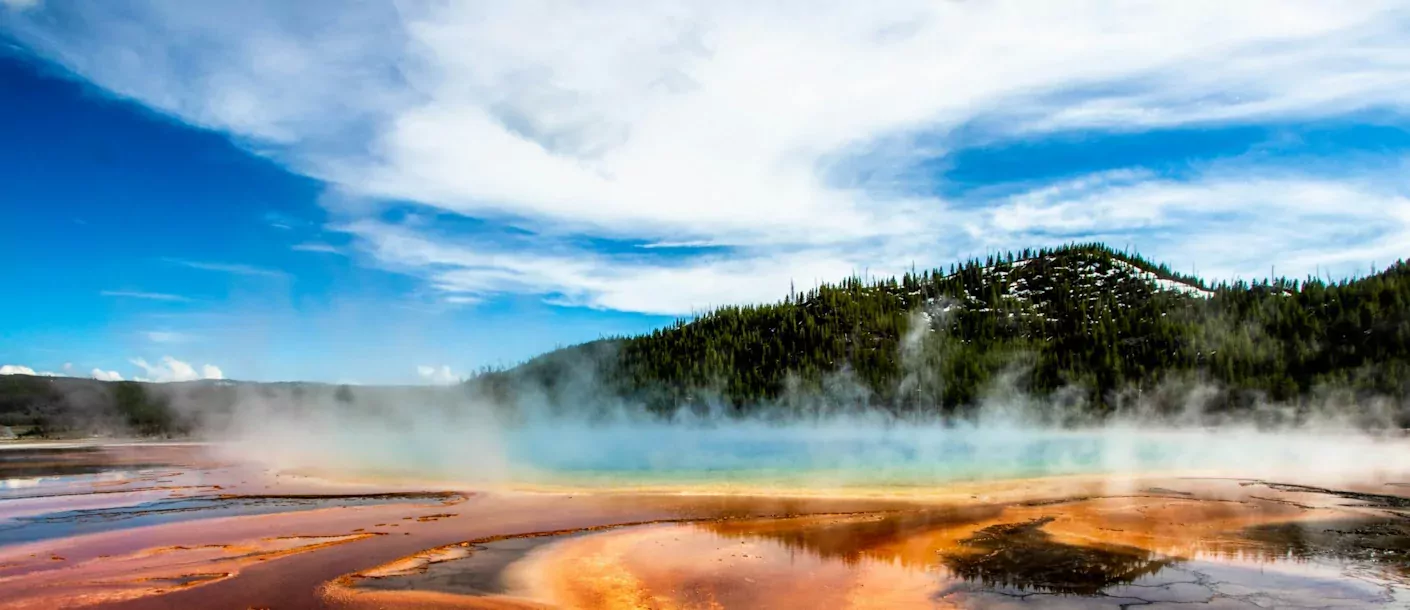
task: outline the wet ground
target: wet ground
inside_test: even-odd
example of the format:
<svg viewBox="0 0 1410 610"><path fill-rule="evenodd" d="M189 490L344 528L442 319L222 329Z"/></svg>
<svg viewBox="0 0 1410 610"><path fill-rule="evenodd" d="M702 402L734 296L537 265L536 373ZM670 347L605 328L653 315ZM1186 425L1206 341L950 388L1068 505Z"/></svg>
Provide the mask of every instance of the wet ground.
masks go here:
<svg viewBox="0 0 1410 610"><path fill-rule="evenodd" d="M570 532L555 537L472 542L427 554L423 563L368 573L351 584L365 589L396 588L538 601L554 606L589 608L762 608L785 607L875 608L1000 607L1168 607L1196 605L1225 608L1407 607L1410 603L1410 523L1401 515L1375 515L1380 506L1301 508L1276 497L1260 500L1200 499L1193 494L1143 495L997 506L763 519L731 519L621 527L598 532Z"/></svg>
<svg viewBox="0 0 1410 610"><path fill-rule="evenodd" d="M106 445L71 443L9 443L0 445L0 492L0 497L6 497L12 490L26 488L28 480L130 470L158 468L175 464L192 464L201 457L192 444L152 444Z"/></svg>
<svg viewBox="0 0 1410 610"><path fill-rule="evenodd" d="M0 450L0 608L124 607L137 608L913 608L989 607L1237 608L1410 607L1410 487L1403 481L1282 481L1193 478L1062 478L953 485L898 500L876 491L851 497L752 497L745 495L490 491L327 482L213 460L199 445L69 446Z"/></svg>

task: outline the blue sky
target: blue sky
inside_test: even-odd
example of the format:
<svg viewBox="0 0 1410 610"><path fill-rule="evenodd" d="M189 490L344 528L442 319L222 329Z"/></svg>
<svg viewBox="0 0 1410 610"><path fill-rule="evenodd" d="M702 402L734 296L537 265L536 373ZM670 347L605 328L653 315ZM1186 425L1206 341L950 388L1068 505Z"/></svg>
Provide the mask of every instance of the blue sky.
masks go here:
<svg viewBox="0 0 1410 610"><path fill-rule="evenodd" d="M0 117L0 251L9 298L0 299L0 363L11 370L165 380L220 375L239 379L385 383L438 382L596 337L643 332L719 304L775 300L789 289L862 271L884 275L1002 249L1101 239L1211 279L1360 274L1409 253L1410 10L1401 3L1096 3L1060 10L1023 3L898 2L862 11L853 3L596 5L533 3L250 2L226 5L150 0L0 0Z"/></svg>

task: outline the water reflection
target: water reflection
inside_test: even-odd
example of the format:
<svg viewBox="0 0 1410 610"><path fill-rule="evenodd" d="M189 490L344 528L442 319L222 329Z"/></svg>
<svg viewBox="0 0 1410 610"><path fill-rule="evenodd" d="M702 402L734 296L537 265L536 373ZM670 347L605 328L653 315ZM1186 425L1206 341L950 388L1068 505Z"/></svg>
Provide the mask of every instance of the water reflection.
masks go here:
<svg viewBox="0 0 1410 610"><path fill-rule="evenodd" d="M941 561L953 576L990 587L999 586L1039 592L1078 595L1095 595L1114 585L1131 583L1140 578L1152 575L1179 562L1136 547L1108 544L1082 546L1058 542L1042 528L1053 520L1053 516L1023 522L991 525L962 540L957 548L939 553Z"/></svg>
<svg viewBox="0 0 1410 610"><path fill-rule="evenodd" d="M906 542L932 538L954 538L957 528L972 526L998 517L1004 510L1001 506L983 505L860 515L803 517L787 519L778 519L706 522L694 526L725 538L767 539L791 551L809 553L826 560L838 560L851 567L866 558L897 563L922 570L935 563L934 548L928 545L911 545Z"/></svg>
<svg viewBox="0 0 1410 610"><path fill-rule="evenodd" d="M1327 559L1378 566L1403 579L1410 578L1410 521L1403 518L1379 519L1341 519L1310 522L1273 524L1248 528L1243 533L1247 539L1258 544L1265 557L1306 560Z"/></svg>
<svg viewBox="0 0 1410 610"><path fill-rule="evenodd" d="M792 551L801 551L851 566L868 559L922 571L942 567L953 577L986 585L1074 595L1093 595L1113 585L1128 583L1176 564L1178 559L1133 546L1114 544L1079 545L1060 542L1042 528L1055 519L1048 517L976 527L993 520L1005 512L1001 507L983 506L914 512L859 518L815 518L702 524L697 527L723 537L766 539Z"/></svg>

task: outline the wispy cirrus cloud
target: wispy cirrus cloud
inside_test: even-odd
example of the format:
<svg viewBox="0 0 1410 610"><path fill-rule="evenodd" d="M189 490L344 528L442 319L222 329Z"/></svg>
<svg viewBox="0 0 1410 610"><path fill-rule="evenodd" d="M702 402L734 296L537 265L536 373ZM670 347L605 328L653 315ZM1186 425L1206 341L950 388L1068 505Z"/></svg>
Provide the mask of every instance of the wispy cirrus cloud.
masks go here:
<svg viewBox="0 0 1410 610"><path fill-rule="evenodd" d="M138 299L173 302L191 302L192 298L176 294L139 291L120 290L105 290L100 292L100 295L109 297Z"/></svg>
<svg viewBox="0 0 1410 610"><path fill-rule="evenodd" d="M273 228L286 231L293 230L295 226L303 223L299 220L278 212L271 211L264 214L263 219L266 224Z"/></svg>
<svg viewBox="0 0 1410 610"><path fill-rule="evenodd" d="M326 243L316 242L305 242L291 246L291 250L302 252L336 254L344 254L343 250L335 246Z"/></svg>
<svg viewBox="0 0 1410 610"><path fill-rule="evenodd" d="M1139 171L1111 172L1065 181L1009 196L984 207L967 228L976 242L993 245L1098 240L1116 244L1141 244L1144 253L1215 281L1266 277L1272 273L1294 277L1345 277L1367 273L1373 264L1386 265L1410 253L1410 197L1392 173L1377 173L1333 178L1237 165L1211 168L1192 178L1177 180Z"/></svg>
<svg viewBox="0 0 1410 610"><path fill-rule="evenodd" d="M289 275L283 271L243 264L197 261L178 259L166 259L170 263L200 270L247 276L275 278L285 278Z"/></svg>
<svg viewBox="0 0 1410 610"><path fill-rule="evenodd" d="M196 337L193 335L186 333L171 331L146 331L141 334L148 341L154 343L173 344L192 342Z"/></svg>
<svg viewBox="0 0 1410 610"><path fill-rule="evenodd" d="M443 301L451 305L472 305L480 303L484 301L485 297L473 294L459 293L452 293L443 297Z"/></svg>
<svg viewBox="0 0 1410 610"><path fill-rule="evenodd" d="M459 302L533 293L556 303L677 314L720 303L774 299L791 283L944 262L955 256L1056 240L1096 238L1125 241L1158 256L1237 276L1278 259L1296 271L1394 251L1403 222L1389 175L1327 174L1273 159L1239 168L1250 181L1204 166L1176 175L1141 167L1015 188L976 202L939 196L944 163L959 145L1046 138L1084 130L1118 132L1317 120L1376 111L1401 122L1410 108L1410 5L1394 1L1092 2L1073 6L1025 2L825 2L509 3L287 3L270 0L213 8L152 1L57 6L0 17L4 32L101 87L191 124L224 131L292 168L332 185L324 203L375 264L415 275ZM534 232L534 239L491 243L455 228L459 216ZM273 277L280 273L241 265L184 262L194 268ZM380 215L386 201L423 209L414 220L392 221ZM1352 230L1373 218L1391 225L1375 235ZM1329 242L1293 234L1294 221ZM630 255L599 245L638 243ZM1243 252L1213 244L1260 244ZM1369 197L1375 213L1353 209Z"/></svg>
<svg viewBox="0 0 1410 610"><path fill-rule="evenodd" d="M6 9L13 10L24 10L38 7L42 0L0 0L0 4Z"/></svg>
<svg viewBox="0 0 1410 610"><path fill-rule="evenodd" d="M341 227L356 237L378 260L394 262L391 268L421 275L453 303L473 303L492 295L510 293L543 295L556 304L660 314L682 314L732 302L776 300L795 281L800 287L866 270L864 261L875 252L861 253L853 260L826 250L804 250L788 253L738 252L706 258L690 258L676 261L609 255L578 250L556 253L550 250L505 252L436 239L399 226L369 221ZM872 268L877 274L902 271L903 264L887 268Z"/></svg>
<svg viewBox="0 0 1410 610"><path fill-rule="evenodd" d="M1140 244L1145 254L1215 281L1257 278L1269 275L1341 277L1366 273L1373 263L1388 264L1410 252L1410 198L1398 189L1394 175L1375 173L1352 178L1331 179L1238 166L1212 169L1178 180L1139 170L1106 172L1041 186L950 210L954 226L916 238L863 243L843 254L826 248L787 250L738 248L719 254L671 259L581 251L502 252L479 244L440 240L408 228L371 221L344 226L378 261L395 261L391 268L418 274L450 298L474 303L499 293L539 294L558 304L662 314L684 314L726 303L773 301L792 288L809 288L818 282L856 274L886 276L904 273L912 263L924 267L1003 248L1060 244L1075 241L1104 241L1115 245Z"/></svg>

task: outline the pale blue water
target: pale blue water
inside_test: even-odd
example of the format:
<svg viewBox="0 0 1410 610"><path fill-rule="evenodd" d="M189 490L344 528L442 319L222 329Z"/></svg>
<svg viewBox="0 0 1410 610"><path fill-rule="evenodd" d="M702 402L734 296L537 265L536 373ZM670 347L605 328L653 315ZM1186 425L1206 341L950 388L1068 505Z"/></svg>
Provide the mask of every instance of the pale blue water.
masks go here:
<svg viewBox="0 0 1410 610"><path fill-rule="evenodd" d="M1229 476L1266 476L1274 473L1367 475L1374 469L1410 468L1410 441L1402 438L1374 439L1360 434L1299 431L1261 432L1246 428L1198 429L1154 429L1136 425L1095 429L1065 430L994 423L976 426L906 425L865 420L778 425L756 422L653 423L621 422L604 425L549 420L522 426L421 424L393 431L381 426L326 427L314 436L294 436L289 443L271 443L262 435L248 445L256 458L279 449L279 467L297 466L380 476L464 481L578 485L671 486L700 484L806 486L922 486L974 480L995 480L1063 475L1216 472Z"/></svg>
<svg viewBox="0 0 1410 610"><path fill-rule="evenodd" d="M519 477L544 482L571 481L578 484L666 484L709 483L896 486L919 486L969 480L1009 479L1059 475L1157 471L1227 466L1233 444L1213 449L1203 437L1194 443L1189 435L1127 435L1114 431L1059 431L924 427L920 428L888 428L871 426L775 427L759 425L712 428L659 426L630 426L595 428L539 427L512 431L505 436L506 452Z"/></svg>

